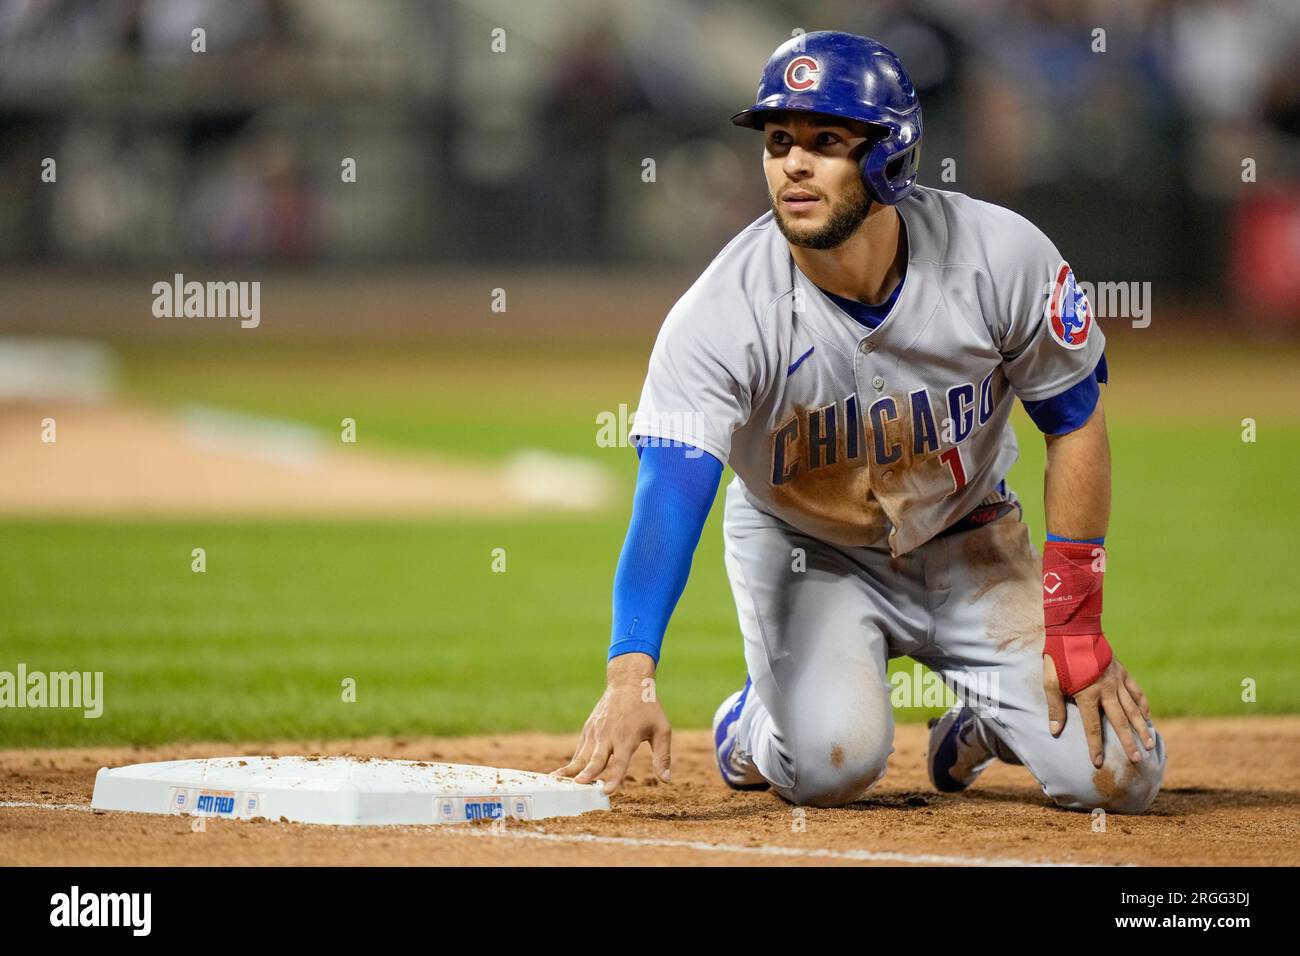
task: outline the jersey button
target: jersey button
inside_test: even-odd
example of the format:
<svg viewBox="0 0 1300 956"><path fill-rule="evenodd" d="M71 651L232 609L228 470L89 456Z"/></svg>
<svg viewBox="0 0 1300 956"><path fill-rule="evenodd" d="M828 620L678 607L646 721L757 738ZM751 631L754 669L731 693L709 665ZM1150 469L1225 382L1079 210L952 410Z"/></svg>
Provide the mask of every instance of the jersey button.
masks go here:
<svg viewBox="0 0 1300 956"><path fill-rule="evenodd" d="M860 352L864 354L870 354L875 351L876 345L869 341L863 341L860 345Z"/></svg>
<svg viewBox="0 0 1300 956"><path fill-rule="evenodd" d="M880 376L878 375L872 378L872 386L878 391L883 389L885 385L885 380Z"/></svg>

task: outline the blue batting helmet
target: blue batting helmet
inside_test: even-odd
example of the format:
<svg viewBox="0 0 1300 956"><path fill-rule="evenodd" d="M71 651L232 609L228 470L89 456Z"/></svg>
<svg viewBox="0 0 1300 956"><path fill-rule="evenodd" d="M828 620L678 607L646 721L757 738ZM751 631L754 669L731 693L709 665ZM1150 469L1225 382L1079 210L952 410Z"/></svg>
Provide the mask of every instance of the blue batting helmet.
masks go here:
<svg viewBox="0 0 1300 956"><path fill-rule="evenodd" d="M911 192L917 179L922 128L920 105L913 85L895 54L873 39L841 32L823 31L798 35L780 46L767 61L759 85L755 105L731 117L736 125L762 130L767 113L784 110L803 111L856 120L882 128L885 133L864 152L860 164L864 185L873 199L885 204L897 204Z"/></svg>

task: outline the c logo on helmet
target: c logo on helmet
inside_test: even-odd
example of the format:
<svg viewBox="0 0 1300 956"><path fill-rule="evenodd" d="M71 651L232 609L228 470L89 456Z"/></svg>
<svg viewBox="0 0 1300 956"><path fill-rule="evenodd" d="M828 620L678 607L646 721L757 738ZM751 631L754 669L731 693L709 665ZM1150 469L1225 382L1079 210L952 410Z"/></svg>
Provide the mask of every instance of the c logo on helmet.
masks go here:
<svg viewBox="0 0 1300 956"><path fill-rule="evenodd" d="M790 61L784 72L784 82L788 89L794 92L804 92L817 86L822 69L820 63L811 56L801 55Z"/></svg>
<svg viewBox="0 0 1300 956"><path fill-rule="evenodd" d="M1091 308L1085 293L1078 286L1071 270L1067 263L1062 262L1058 268L1046 306L1050 332L1053 338L1066 349L1075 350L1084 348L1093 323Z"/></svg>

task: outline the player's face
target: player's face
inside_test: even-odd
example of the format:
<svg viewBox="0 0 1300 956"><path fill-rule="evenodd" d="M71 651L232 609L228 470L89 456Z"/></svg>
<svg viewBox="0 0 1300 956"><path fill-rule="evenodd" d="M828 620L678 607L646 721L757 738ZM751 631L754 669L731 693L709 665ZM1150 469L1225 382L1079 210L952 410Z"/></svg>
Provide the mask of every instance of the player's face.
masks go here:
<svg viewBox="0 0 1300 956"><path fill-rule="evenodd" d="M867 140L870 128L861 123L810 114L777 113L764 125L765 145L764 164L770 200L778 226L790 243L819 250L837 247L853 234L870 210L871 201L862 182L858 161L862 146Z"/></svg>

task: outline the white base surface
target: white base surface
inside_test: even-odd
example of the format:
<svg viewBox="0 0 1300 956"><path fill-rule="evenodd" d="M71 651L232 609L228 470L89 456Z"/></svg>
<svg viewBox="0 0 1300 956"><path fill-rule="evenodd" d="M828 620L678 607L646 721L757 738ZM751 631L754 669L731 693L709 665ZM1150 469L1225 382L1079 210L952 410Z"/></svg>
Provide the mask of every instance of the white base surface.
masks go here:
<svg viewBox="0 0 1300 956"><path fill-rule="evenodd" d="M584 785L542 774L482 766L368 758L294 757L226 757L146 763L97 771L92 809L249 819L259 817L305 823L341 825L437 824L502 819L535 820L609 809L609 799L597 784Z"/></svg>

